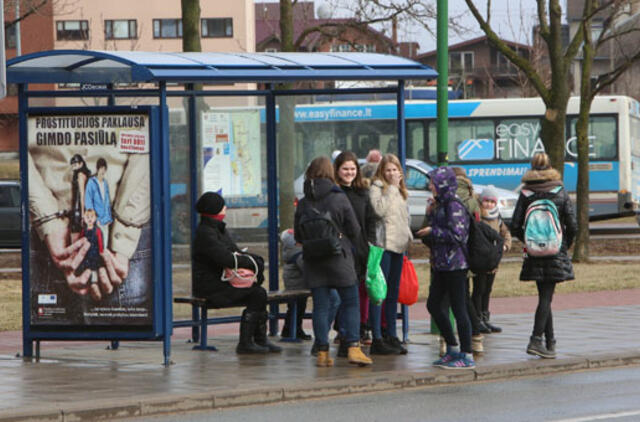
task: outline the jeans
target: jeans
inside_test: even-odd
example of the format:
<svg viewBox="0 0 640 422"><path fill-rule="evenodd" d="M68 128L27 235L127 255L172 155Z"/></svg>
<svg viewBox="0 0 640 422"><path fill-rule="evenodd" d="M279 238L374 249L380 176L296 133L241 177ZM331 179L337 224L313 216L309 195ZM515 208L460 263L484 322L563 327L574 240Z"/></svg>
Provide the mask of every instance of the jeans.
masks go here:
<svg viewBox="0 0 640 422"><path fill-rule="evenodd" d="M538 291L539 301L536 309L534 326L533 331L533 336L540 336L544 333L547 339L554 339L553 321L551 309L551 302L557 282L543 282L537 281L536 283Z"/></svg>
<svg viewBox="0 0 640 422"><path fill-rule="evenodd" d="M383 254L380 266L385 276L387 284L387 296L384 302L384 308L386 323L386 333L391 337L397 337L396 323L397 319L397 310L399 286L403 262L403 255L401 254L385 250ZM381 339L382 335L381 320L382 306L377 306L370 302L369 318L374 339Z"/></svg>
<svg viewBox="0 0 640 422"><path fill-rule="evenodd" d="M360 325L358 298L358 289L356 284L348 287L333 288L327 287L320 287L312 288L313 306L312 318L315 341L318 346L324 346L329 344L328 334L337 309L333 295L338 294L341 303L340 322L341 329L344 330L344 338L347 343L359 342L359 323Z"/></svg>
<svg viewBox="0 0 640 422"><path fill-rule="evenodd" d="M467 270L459 270L455 271L433 271L432 276L429 294L427 301L427 307L446 341L447 345L453 346L457 345L453 329L449 320L447 311L443 309L441 301L446 294L448 294L452 309L456 322L460 339L461 351L467 353L471 353L471 325L467 309L466 297L467 295Z"/></svg>

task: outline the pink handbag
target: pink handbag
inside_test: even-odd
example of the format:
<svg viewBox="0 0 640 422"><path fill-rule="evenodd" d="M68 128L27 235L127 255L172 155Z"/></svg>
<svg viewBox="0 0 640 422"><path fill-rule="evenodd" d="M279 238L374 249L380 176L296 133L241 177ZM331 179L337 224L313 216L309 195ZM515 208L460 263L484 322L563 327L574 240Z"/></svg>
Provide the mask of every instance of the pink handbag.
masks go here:
<svg viewBox="0 0 640 422"><path fill-rule="evenodd" d="M253 270L242 268L238 268L237 257L240 253L234 252L233 255L235 264L233 268L225 268L222 275L221 280L229 282L232 287L239 288L251 288L256 281L258 270L257 262L249 255L243 255L250 259L254 266L255 270Z"/></svg>

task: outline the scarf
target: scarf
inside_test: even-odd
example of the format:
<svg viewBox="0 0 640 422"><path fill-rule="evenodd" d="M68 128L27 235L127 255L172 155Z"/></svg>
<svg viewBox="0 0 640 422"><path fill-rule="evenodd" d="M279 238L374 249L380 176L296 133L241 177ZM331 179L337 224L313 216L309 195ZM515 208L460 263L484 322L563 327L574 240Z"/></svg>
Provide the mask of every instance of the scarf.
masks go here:
<svg viewBox="0 0 640 422"><path fill-rule="evenodd" d="M201 216L203 216L211 218L216 220L222 222L226 215L227 214L211 214L201 213Z"/></svg>
<svg viewBox="0 0 640 422"><path fill-rule="evenodd" d="M489 210L484 209L483 218L487 219L488 220L494 220L500 217L499 213L499 209L496 205L493 209Z"/></svg>

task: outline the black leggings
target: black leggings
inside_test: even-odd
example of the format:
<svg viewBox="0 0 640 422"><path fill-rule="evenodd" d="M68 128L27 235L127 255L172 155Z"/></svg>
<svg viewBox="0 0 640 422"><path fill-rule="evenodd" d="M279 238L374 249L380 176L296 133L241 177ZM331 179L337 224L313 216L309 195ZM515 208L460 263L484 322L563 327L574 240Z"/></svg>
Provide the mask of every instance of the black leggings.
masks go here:
<svg viewBox="0 0 640 422"><path fill-rule="evenodd" d="M445 295L448 295L456 322L460 339L461 351L467 353L471 353L471 326L469 316L467 310L467 270L459 270L455 271L433 271L427 303L428 310L440 330L448 345L453 346L458 345L449 319L447 310L443 309L442 302Z"/></svg>
<svg viewBox="0 0 640 422"><path fill-rule="evenodd" d="M495 279L496 273L482 273L474 276L473 281L473 291L471 299L473 307L480 317L484 313L489 313L489 302L493 284Z"/></svg>
<svg viewBox="0 0 640 422"><path fill-rule="evenodd" d="M544 333L547 340L553 339L554 337L552 313L551 308L551 303L557 282L543 282L537 281L536 283L538 291L538 296L539 300L535 315L535 319L533 331L533 336L540 336Z"/></svg>

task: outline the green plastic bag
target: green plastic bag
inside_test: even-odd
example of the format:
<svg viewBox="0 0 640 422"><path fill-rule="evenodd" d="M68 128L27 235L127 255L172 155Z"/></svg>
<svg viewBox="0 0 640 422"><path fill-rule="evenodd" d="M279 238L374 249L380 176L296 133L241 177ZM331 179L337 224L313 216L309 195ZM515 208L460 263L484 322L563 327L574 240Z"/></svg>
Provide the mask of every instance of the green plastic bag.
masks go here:
<svg viewBox="0 0 640 422"><path fill-rule="evenodd" d="M366 283L367 293L370 300L374 305L380 305L386 297L387 293L387 286L385 278L380 266L381 259L384 252L383 248L371 245L369 251L367 266Z"/></svg>

